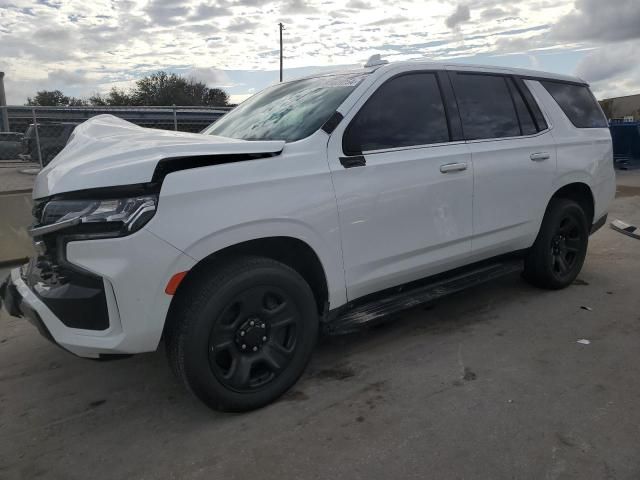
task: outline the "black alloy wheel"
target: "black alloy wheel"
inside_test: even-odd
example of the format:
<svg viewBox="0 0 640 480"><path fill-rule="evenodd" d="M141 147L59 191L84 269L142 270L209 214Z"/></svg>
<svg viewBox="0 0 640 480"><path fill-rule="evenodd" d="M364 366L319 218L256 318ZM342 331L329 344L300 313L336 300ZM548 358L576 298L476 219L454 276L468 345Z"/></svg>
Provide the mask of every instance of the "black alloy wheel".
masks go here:
<svg viewBox="0 0 640 480"><path fill-rule="evenodd" d="M251 392L263 387L277 378L290 362L296 347L298 331L301 327L301 313L287 293L276 286L257 286L244 291L235 296L214 324L209 341L209 360L212 371L221 383L237 392Z"/></svg>
<svg viewBox="0 0 640 480"><path fill-rule="evenodd" d="M571 215L566 215L561 219L551 243L551 251L552 271L561 279L571 272L574 268L584 244L586 240L584 233L575 217Z"/></svg>
<svg viewBox="0 0 640 480"><path fill-rule="evenodd" d="M539 232L534 244L529 250L525 259L524 277L531 283L541 288L556 289L564 288L572 283L580 272L586 256L589 236L589 224L583 208L574 200L559 198L551 200L546 212Z"/></svg>
<svg viewBox="0 0 640 480"><path fill-rule="evenodd" d="M188 389L213 409L227 411L245 411L261 407L275 400L289 389L301 375L309 361L317 339L320 321L317 303L311 288L299 273L283 263L265 257L247 256L230 259L206 266L187 276L177 291L165 331L165 340L170 366Z"/></svg>

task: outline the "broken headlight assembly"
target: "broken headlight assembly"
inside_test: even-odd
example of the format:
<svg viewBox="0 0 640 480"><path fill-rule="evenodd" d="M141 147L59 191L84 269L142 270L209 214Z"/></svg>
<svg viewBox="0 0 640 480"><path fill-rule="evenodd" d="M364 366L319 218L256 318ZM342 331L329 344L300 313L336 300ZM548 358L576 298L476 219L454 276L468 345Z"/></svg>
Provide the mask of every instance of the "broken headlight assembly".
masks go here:
<svg viewBox="0 0 640 480"><path fill-rule="evenodd" d="M145 225L154 215L157 207L158 199L157 195L143 195L126 198L108 199L51 199L40 209L36 219L36 225L28 231L32 237L38 237L59 231L78 233L84 233L96 237L104 236L108 237L129 235L137 231Z"/></svg>

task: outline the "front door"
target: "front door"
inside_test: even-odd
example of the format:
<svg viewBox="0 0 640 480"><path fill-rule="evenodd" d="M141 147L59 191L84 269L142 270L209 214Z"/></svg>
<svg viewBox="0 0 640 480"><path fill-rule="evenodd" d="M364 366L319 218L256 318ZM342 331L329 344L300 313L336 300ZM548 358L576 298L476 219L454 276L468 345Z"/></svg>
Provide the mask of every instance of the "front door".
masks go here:
<svg viewBox="0 0 640 480"><path fill-rule="evenodd" d="M468 260L471 250L472 218L473 167L468 147L463 141L453 141L442 95L441 81L435 72L421 71L398 74L390 72L376 82L345 116L330 138L328 152L331 172L338 205L348 300L460 266Z"/></svg>

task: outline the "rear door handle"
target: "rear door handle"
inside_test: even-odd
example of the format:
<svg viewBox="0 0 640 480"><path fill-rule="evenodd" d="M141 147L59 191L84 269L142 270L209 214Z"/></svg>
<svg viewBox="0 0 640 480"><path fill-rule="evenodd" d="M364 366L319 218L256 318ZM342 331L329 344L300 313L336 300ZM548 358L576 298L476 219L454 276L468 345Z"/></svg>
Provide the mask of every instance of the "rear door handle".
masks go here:
<svg viewBox="0 0 640 480"><path fill-rule="evenodd" d="M532 153L529 158L533 161L542 161L547 160L550 158L550 154L546 152L541 152L537 153Z"/></svg>
<svg viewBox="0 0 640 480"><path fill-rule="evenodd" d="M448 163L450 164L445 164L440 166L440 169L441 173L449 173L454 172L463 171L467 169L467 163Z"/></svg>

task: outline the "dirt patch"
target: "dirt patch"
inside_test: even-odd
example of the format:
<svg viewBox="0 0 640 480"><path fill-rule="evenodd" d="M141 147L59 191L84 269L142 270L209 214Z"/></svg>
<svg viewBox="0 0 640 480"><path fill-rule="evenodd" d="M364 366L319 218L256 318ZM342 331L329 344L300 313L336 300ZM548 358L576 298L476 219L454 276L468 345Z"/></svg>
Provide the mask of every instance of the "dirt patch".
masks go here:
<svg viewBox="0 0 640 480"><path fill-rule="evenodd" d="M330 369L323 369L316 373L315 377L319 379L328 380L338 380L342 381L355 376L354 370L348 367L337 367Z"/></svg>
<svg viewBox="0 0 640 480"><path fill-rule="evenodd" d="M616 191L616 198L621 198L635 196L640 196L640 187L632 186L618 185Z"/></svg>
<svg viewBox="0 0 640 480"><path fill-rule="evenodd" d="M378 381L370 383L361 390L363 392L372 392L372 391L377 393L381 392L385 389L387 381L383 380L384 381Z"/></svg>
<svg viewBox="0 0 640 480"><path fill-rule="evenodd" d="M468 381L472 381L476 379L477 378L477 374L467 367L465 367L464 370L463 380Z"/></svg>
<svg viewBox="0 0 640 480"><path fill-rule="evenodd" d="M295 401L293 402L302 401L309 399L308 395L302 391L296 390L287 393L282 397L282 401L288 402Z"/></svg>

